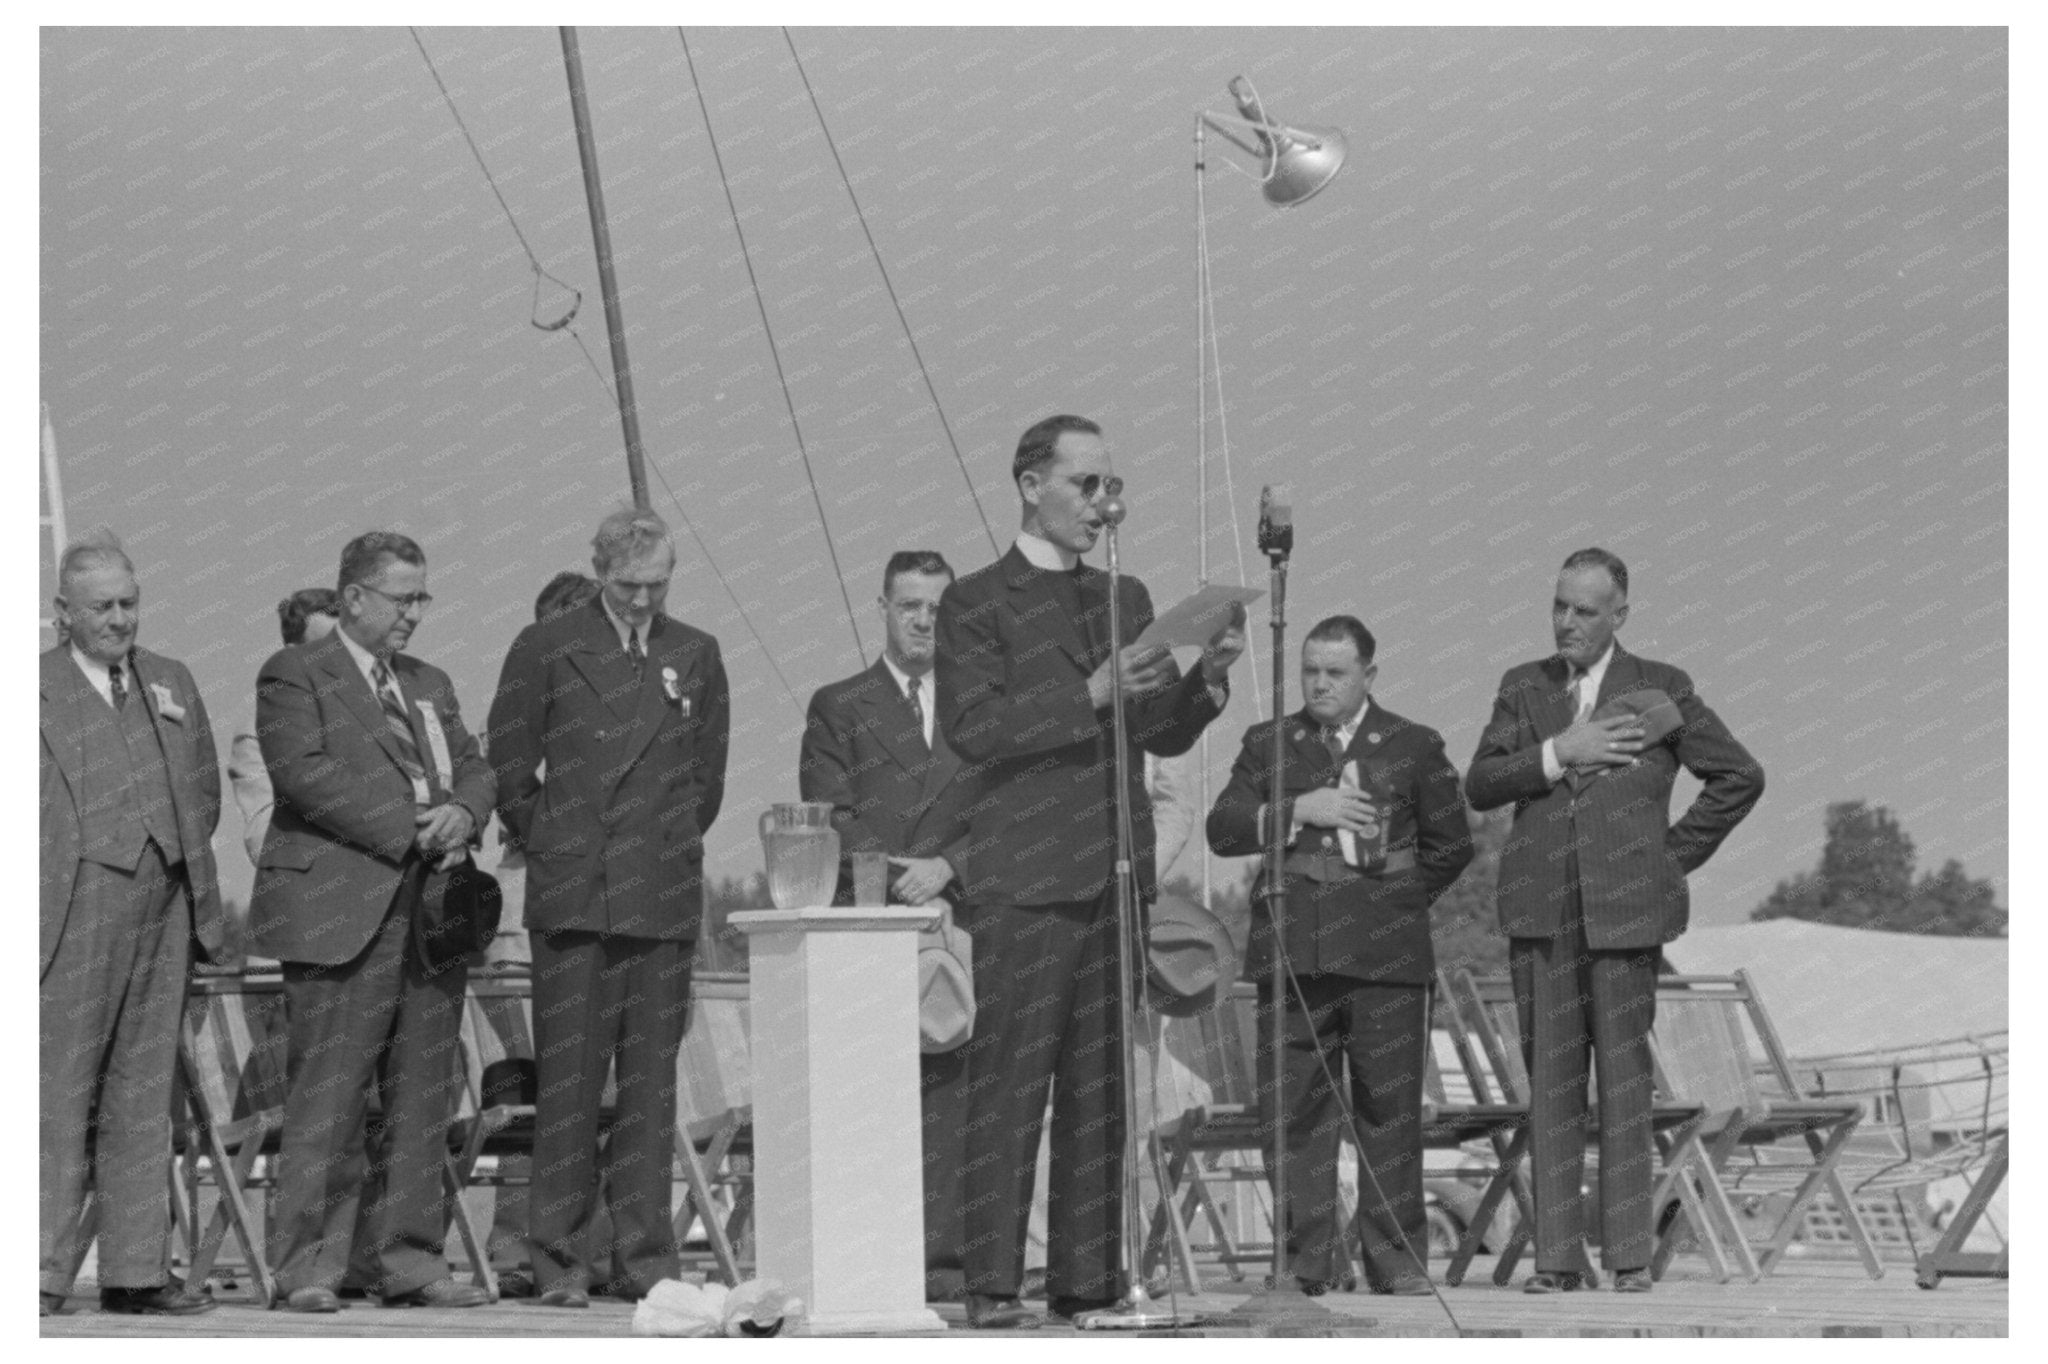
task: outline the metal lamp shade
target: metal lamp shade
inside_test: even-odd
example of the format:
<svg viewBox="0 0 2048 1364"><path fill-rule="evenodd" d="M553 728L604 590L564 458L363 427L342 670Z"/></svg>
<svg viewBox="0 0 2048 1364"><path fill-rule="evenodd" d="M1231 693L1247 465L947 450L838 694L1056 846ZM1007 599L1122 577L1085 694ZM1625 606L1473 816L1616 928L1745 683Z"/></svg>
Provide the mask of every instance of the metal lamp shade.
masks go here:
<svg viewBox="0 0 2048 1364"><path fill-rule="evenodd" d="M1342 133L1333 128L1288 129L1307 141L1296 141L1292 136L1283 138L1262 186L1266 199L1276 207L1285 208L1305 202L1329 184L1337 175L1347 154L1347 145Z"/></svg>

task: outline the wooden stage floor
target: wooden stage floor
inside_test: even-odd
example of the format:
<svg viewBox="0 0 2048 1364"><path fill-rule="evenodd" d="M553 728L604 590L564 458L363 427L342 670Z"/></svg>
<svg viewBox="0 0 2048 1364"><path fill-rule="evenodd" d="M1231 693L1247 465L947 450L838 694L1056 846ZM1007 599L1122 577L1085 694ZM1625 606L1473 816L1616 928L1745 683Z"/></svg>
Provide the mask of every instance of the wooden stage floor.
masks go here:
<svg viewBox="0 0 2048 1364"><path fill-rule="evenodd" d="M1909 1265L1889 1265L1884 1278L1871 1281L1855 1263L1799 1261L1753 1285L1738 1279L1718 1286L1700 1263L1682 1257L1650 1295L1621 1297L1605 1290L1537 1298L1491 1285L1491 1261L1480 1260L1462 1287L1442 1290L1457 1327L1434 1299L1381 1297L1339 1292L1319 1300L1333 1309L1339 1334L1353 1336L1622 1337L1861 1337L2004 1337L2008 1332L2008 1283L1997 1279L1948 1279L1936 1290L1919 1289ZM588 1311L550 1309L510 1302L472 1310L390 1309L357 1302L338 1315L317 1317L260 1311L247 1297L224 1293L220 1309L200 1317L176 1319L109 1316L95 1311L96 1296L81 1292L59 1317L41 1320L43 1337L590 1337L628 1334L631 1306L601 1300ZM1216 1272L1203 1297L1182 1299L1182 1308L1221 1316L1242 1302L1254 1283L1233 1284ZM1249 1334L1242 1326L1215 1320L1187 1333L1222 1336ZM1060 1321L1023 1337L1033 1340L1077 1333ZM954 1330L964 1329L961 1307L941 1304L936 1309Z"/></svg>

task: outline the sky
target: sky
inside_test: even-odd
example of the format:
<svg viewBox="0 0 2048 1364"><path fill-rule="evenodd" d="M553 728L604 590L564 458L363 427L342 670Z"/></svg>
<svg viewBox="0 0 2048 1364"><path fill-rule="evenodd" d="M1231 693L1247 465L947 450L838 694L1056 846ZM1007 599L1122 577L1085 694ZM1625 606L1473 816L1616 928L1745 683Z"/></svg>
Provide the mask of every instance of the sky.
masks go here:
<svg viewBox="0 0 2048 1364"><path fill-rule="evenodd" d="M680 558L669 611L719 636L735 692L727 809L706 840L714 875L758 869L755 811L794 794L803 703L879 649L879 569L894 548L937 547L963 572L987 562L1017 527L1009 455L1032 420L1066 410L1101 421L1131 507L1120 556L1163 606L1210 577L1265 583L1250 537L1261 484L1291 485L1298 531L1288 606L1290 655L1307 623L1351 611L1378 635L1381 704L1439 730L1462 770L1505 668L1547 653L1555 567L1571 549L1602 544L1631 568L1630 650L1680 666L1768 771L1767 796L1692 883L1695 922L1739 922L1778 880L1817 863L1826 803L1860 797L1896 810L1929 871L1951 857L2007 886L2007 39L2003 29L792 29L699 29L677 30L580 31L654 507L677 523ZM508 222L406 29L41 30L39 388L55 429L70 527L109 523L125 537L144 584L143 644L190 663L222 738L252 726L255 670L277 644L274 602L295 587L332 584L341 544L366 528L401 529L425 546L435 604L411 649L452 674L467 717L480 727L507 647L554 571L587 565L590 531L628 492L590 230L557 32L540 28L419 31L516 220ZM1204 176L1192 164L1197 111L1230 112L1226 81L1242 73L1280 121L1341 129L1350 160L1321 196L1285 212L1263 204L1249 162L1211 133ZM1209 759L1218 787L1244 728L1267 708L1269 622L1261 606ZM1206 241L1219 368L1198 408L1198 242ZM231 808L219 843L225 888L244 896L250 875ZM551 277L583 293L573 330L539 331L565 309L559 284L536 284L520 234ZM937 408L889 294L912 327Z"/></svg>

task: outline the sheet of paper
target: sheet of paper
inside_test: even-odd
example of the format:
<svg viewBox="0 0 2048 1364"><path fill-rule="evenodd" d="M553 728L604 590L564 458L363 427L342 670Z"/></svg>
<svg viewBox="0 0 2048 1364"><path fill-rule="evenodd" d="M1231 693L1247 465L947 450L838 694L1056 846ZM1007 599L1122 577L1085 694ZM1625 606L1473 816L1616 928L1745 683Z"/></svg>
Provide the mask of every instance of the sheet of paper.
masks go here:
<svg viewBox="0 0 2048 1364"><path fill-rule="evenodd" d="M1200 647L1229 622L1233 606L1248 605L1265 595L1265 590L1210 584L1158 615L1136 641L1141 646Z"/></svg>

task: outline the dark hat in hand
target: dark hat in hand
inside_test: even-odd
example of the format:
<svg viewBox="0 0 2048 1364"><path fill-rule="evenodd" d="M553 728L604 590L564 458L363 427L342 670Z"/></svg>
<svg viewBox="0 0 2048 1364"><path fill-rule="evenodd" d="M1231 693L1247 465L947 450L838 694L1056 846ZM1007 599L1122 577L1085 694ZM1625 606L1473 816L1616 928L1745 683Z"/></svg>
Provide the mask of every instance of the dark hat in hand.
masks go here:
<svg viewBox="0 0 2048 1364"><path fill-rule="evenodd" d="M1237 978L1242 964L1242 950L1219 916L1192 899L1165 892L1151 908L1146 933L1150 996L1154 1011L1169 1016L1187 1017L1212 1006Z"/></svg>
<svg viewBox="0 0 2048 1364"><path fill-rule="evenodd" d="M1683 724L1683 719L1676 705L1663 690L1655 688L1647 688L1617 696L1599 706L1591 718L1596 720L1635 717L1644 727L1643 741L1646 747L1657 744Z"/></svg>

